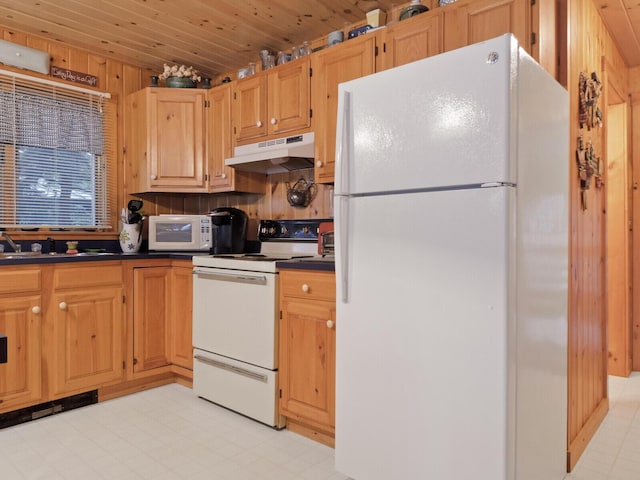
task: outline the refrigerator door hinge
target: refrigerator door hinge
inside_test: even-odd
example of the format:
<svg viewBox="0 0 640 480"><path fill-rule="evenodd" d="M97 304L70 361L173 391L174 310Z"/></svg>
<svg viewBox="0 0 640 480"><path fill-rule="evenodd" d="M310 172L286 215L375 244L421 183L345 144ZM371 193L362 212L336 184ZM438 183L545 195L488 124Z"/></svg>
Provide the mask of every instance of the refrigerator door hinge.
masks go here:
<svg viewBox="0 0 640 480"><path fill-rule="evenodd" d="M536 34L537 33L533 32L531 34L531 43L532 45L536 44Z"/></svg>

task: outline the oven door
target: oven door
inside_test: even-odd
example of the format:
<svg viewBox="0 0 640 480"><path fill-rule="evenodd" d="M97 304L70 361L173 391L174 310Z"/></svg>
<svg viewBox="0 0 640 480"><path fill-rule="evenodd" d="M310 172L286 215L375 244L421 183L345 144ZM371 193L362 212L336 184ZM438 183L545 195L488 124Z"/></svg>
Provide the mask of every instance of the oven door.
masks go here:
<svg viewBox="0 0 640 480"><path fill-rule="evenodd" d="M206 267L195 267L193 289L193 344L196 348L271 370L277 370L277 273L252 272Z"/></svg>

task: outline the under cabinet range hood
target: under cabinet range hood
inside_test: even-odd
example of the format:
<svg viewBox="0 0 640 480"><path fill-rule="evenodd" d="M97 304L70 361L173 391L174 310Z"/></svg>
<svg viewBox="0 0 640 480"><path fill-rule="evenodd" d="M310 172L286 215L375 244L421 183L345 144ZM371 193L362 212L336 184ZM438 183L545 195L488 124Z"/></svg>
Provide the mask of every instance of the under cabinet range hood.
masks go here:
<svg viewBox="0 0 640 480"><path fill-rule="evenodd" d="M283 173L295 170L313 168L314 148L314 132L264 141L256 143L235 147L234 157L225 159L225 165L235 168L239 170L268 174Z"/></svg>

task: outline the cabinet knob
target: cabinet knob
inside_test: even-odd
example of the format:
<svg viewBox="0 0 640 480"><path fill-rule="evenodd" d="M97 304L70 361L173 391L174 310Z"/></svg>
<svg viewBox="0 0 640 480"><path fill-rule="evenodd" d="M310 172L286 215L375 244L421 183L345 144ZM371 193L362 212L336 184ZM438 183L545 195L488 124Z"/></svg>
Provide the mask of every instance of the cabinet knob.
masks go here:
<svg viewBox="0 0 640 480"><path fill-rule="evenodd" d="M308 284L303 284L301 288L302 288L302 291L306 293L310 291L310 288Z"/></svg>
<svg viewBox="0 0 640 480"><path fill-rule="evenodd" d="M62 310L66 310L67 308L67 303L65 302L60 302L59 304L59 308Z"/></svg>
<svg viewBox="0 0 640 480"><path fill-rule="evenodd" d="M152 180L156 180L157 178L157 176L155 175L151 175L150 179Z"/></svg>
<svg viewBox="0 0 640 480"><path fill-rule="evenodd" d="M257 128L258 127L262 127L263 124L262 123L259 119L256 123Z"/></svg>
<svg viewBox="0 0 640 480"><path fill-rule="evenodd" d="M33 314L39 314L41 312L41 308L38 306L33 306L31 310Z"/></svg>
<svg viewBox="0 0 640 480"><path fill-rule="evenodd" d="M277 121L275 117L274 117L272 118L271 118L270 122L272 125L276 125Z"/></svg>
<svg viewBox="0 0 640 480"><path fill-rule="evenodd" d="M322 167L323 164L321 160L317 160L315 166L318 168Z"/></svg>
<svg viewBox="0 0 640 480"><path fill-rule="evenodd" d="M220 176L220 178L224 179L228 178L227 177L226 173L222 173Z"/></svg>
<svg viewBox="0 0 640 480"><path fill-rule="evenodd" d="M334 324L335 323L331 320L327 320L326 324L329 329L333 328Z"/></svg>

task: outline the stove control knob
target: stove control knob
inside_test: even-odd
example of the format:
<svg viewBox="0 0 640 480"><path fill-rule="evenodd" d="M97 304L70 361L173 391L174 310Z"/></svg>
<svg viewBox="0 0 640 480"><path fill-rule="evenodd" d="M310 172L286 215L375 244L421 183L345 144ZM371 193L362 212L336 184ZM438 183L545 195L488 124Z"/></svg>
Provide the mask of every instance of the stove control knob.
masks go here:
<svg viewBox="0 0 640 480"><path fill-rule="evenodd" d="M302 290L303 292L308 293L310 290L310 288L308 284L303 284L302 286Z"/></svg>

